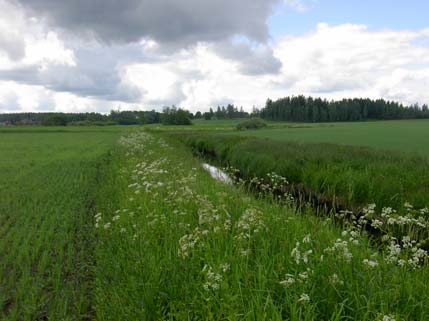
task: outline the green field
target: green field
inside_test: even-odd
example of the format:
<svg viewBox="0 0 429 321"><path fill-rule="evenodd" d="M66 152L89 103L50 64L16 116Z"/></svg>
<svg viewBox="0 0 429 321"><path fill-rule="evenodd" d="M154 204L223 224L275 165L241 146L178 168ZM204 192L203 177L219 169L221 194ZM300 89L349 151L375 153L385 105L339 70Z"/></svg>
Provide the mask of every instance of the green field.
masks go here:
<svg viewBox="0 0 429 321"><path fill-rule="evenodd" d="M411 165L407 155L367 149L359 159L360 148L355 149L355 171L347 171L349 147L343 147L287 143L288 132L332 130L328 125L312 125L271 123L272 128L251 132L238 132L233 129L238 121L199 122L190 127L149 125L143 127L31 128L3 128L0 133L0 320L328 320L429 320L429 271L427 254L414 239L413 229L409 229L395 239L396 228L388 228L384 244L374 244L363 228L364 223L336 222L335 217L318 216L310 206L295 207L294 202L280 202L269 193L256 195L244 185L229 186L215 180L200 166L204 160L192 154L192 149L183 144L183 137L197 137L202 143L215 142L218 149L233 148L237 162L244 160L243 155L251 151L263 158L247 157L258 161L248 171L264 173L272 169L266 164L280 164L278 156L272 163L274 153L292 153L300 156L291 159L291 165L312 154L313 160L320 156L327 166L337 161L350 176L360 174L366 179L363 161L374 167L375 174L388 164L402 174L401 167ZM414 128L411 121L349 124L352 131L374 124L380 127ZM283 132L282 141L258 139L266 144L254 145L252 135L262 136ZM425 179L424 165L415 169L412 180L419 186ZM411 209L406 216L386 216L399 222L415 212ZM419 140L426 123L422 121L420 130L413 131ZM319 169L306 167L308 177ZM236 149L236 141L251 142ZM386 141L380 149L393 149ZM355 145L368 145L366 139ZM367 219L375 213L368 209ZM236 139L237 134L248 136Z"/></svg>
<svg viewBox="0 0 429 321"><path fill-rule="evenodd" d="M356 122L354 123L341 123L307 124L295 124L295 128L288 127L279 128L279 123L272 123L270 128L262 130L240 132L239 135L251 136L271 139L279 141L292 141L318 143L330 143L360 146L366 146L379 149L385 149L401 151L407 153L417 153L429 157L429 120L405 120L403 121Z"/></svg>
<svg viewBox="0 0 429 321"><path fill-rule="evenodd" d="M97 181L105 164L105 157L121 133L118 129L105 130L93 129L83 130L31 128L11 128L0 132L0 320L78 320L86 318L91 314L92 299L91 295L94 240L90 215L95 210L94 203Z"/></svg>

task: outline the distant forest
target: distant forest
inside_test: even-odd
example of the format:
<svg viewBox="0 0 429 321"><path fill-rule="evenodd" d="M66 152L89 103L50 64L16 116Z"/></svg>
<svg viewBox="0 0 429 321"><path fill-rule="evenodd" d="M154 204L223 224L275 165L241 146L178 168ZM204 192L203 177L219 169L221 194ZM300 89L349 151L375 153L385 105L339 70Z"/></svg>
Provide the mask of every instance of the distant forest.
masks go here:
<svg viewBox="0 0 429 321"><path fill-rule="evenodd" d="M20 113L0 114L0 125L36 125L57 126L74 125L78 126L95 125L128 125L162 123L168 125L190 125L192 119L203 119L207 120L222 119L234 119L254 117L260 117L266 120L298 122L341 122L371 120L384 120L417 119L429 118L429 109L427 105L404 106L396 102L387 101L382 99L375 100L367 99L345 99L338 101L329 101L325 99L300 96L280 98L275 101L268 99L265 106L260 110L254 107L251 114L231 104L213 109L212 107L206 112L198 111L194 114L182 108L170 107L165 107L162 112L152 111L112 111L108 114L94 113Z"/></svg>
<svg viewBox="0 0 429 321"><path fill-rule="evenodd" d="M376 100L366 99L345 99L338 101L330 101L311 97L297 96L295 97L287 97L273 101L268 99L265 107L260 112L260 117L268 120L302 122L342 122L368 120L389 120L410 119L429 118L429 110L427 105L420 106L416 105L406 107L401 104L380 99Z"/></svg>
<svg viewBox="0 0 429 321"><path fill-rule="evenodd" d="M131 125L151 123L161 123L161 113L154 111L111 111L110 114L93 113L20 113L0 114L0 124L7 125L34 125L57 126L74 125L78 126L95 125L114 125L118 124L123 125Z"/></svg>
<svg viewBox="0 0 429 321"><path fill-rule="evenodd" d="M81 126L96 125L100 126L109 125L131 125L160 123L168 125L190 125L192 119L226 119L249 118L251 115L243 110L243 108L239 109L230 103L228 106L217 107L214 112L212 108L207 112L203 113L199 111L194 114L184 109L175 107L164 107L163 112L151 111L118 111L112 110L109 114L93 113L16 113L0 114L0 125L33 125L56 126L64 126L68 125Z"/></svg>

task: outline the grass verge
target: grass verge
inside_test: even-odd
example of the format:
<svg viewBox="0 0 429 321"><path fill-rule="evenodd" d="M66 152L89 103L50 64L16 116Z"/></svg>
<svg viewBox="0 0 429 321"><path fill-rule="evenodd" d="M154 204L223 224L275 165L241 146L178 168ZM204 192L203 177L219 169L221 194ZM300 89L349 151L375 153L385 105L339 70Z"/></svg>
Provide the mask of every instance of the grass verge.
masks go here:
<svg viewBox="0 0 429 321"><path fill-rule="evenodd" d="M239 188L223 185L213 180L183 146L151 134L139 133L123 139L99 192L98 212L92 221L97 231L96 260L96 315L99 320L344 320L424 320L429 318L428 268L406 263L415 255L410 248L396 248L382 253L369 247L365 235L361 235L350 226L338 229L328 220L305 214L308 209L298 212L268 199L254 199Z"/></svg>

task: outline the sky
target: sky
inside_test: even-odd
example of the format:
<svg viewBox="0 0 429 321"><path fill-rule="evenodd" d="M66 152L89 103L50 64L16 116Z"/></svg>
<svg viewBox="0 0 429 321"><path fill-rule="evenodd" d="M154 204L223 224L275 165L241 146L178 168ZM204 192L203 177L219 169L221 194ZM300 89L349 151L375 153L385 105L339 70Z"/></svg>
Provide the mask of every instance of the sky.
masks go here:
<svg viewBox="0 0 429 321"><path fill-rule="evenodd" d="M160 110L165 106L177 105L194 112L232 103L249 111L254 107L263 107L267 98L275 99L291 95L308 95L330 99L358 97L393 100L406 104L429 103L429 2L421 0L359 0L146 0L0 0L0 113L13 112L108 112L112 109L129 110Z"/></svg>

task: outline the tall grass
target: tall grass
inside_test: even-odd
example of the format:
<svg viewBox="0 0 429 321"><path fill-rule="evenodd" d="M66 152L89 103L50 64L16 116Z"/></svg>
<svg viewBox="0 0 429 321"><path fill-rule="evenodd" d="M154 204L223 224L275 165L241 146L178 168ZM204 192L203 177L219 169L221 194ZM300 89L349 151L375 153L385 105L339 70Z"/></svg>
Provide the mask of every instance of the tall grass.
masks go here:
<svg viewBox="0 0 429 321"><path fill-rule="evenodd" d="M109 171L105 173L99 196L104 201L98 203L98 212L92 220L97 231L96 262L96 316L98 320L362 320L423 320L429 318L428 268L408 265L400 266L392 258L392 254L384 254L370 248L365 237L346 227L342 231L326 220L310 215L303 215L308 209L298 212L267 199L256 199L245 194L243 190L216 182L200 167L199 160L193 159L189 151L172 141L167 141L156 136L140 133L123 139Z"/></svg>
<svg viewBox="0 0 429 321"><path fill-rule="evenodd" d="M331 144L314 144L290 142L280 142L267 139L260 139L231 136L199 135L188 135L182 134L182 138L185 142L193 147L195 151L212 157L226 165L232 166L240 170L241 175L247 178L255 177L265 177L267 173L274 172L285 177L292 183L303 183L311 190L339 200L350 208L361 207L374 202L378 207L391 207L400 208L406 201L421 209L429 205L429 176L427 172L429 162L426 158L385 151L380 151L363 147L344 146Z"/></svg>

